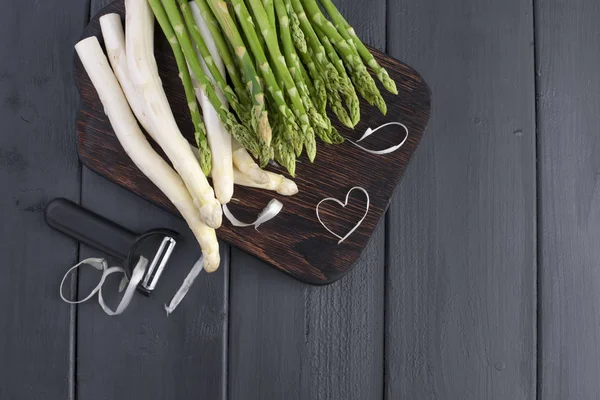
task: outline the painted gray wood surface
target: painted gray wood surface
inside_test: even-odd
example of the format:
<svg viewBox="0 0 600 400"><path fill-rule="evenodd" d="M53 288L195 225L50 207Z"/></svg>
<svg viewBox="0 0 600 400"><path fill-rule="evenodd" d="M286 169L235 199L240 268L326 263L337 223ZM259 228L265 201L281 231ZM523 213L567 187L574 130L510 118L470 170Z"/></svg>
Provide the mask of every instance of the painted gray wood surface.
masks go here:
<svg viewBox="0 0 600 400"><path fill-rule="evenodd" d="M388 399L535 399L536 365L536 261L535 218L536 208L534 63L532 3L515 0L499 0L391 1L388 13L388 53L415 67L429 83L433 93L433 112L428 131L408 170L389 211L388 267L386 285L386 395Z"/></svg>
<svg viewBox="0 0 600 400"><path fill-rule="evenodd" d="M51 231L43 221L43 210L47 201L60 195L78 201L80 186L80 172L73 133L78 99L70 71L72 48L65 43L72 43L79 36L86 19L86 3L78 0L63 0L60 8L51 2L24 0L4 2L0 6L0 263L0 399L70 399L73 394L72 370L73 358L71 333L74 327L74 310L58 298L58 287L63 272L77 260L78 252L76 243ZM73 286L66 284L66 296Z"/></svg>
<svg viewBox="0 0 600 400"><path fill-rule="evenodd" d="M600 348L598 344L600 336L600 144L600 79L596 66L600 57L598 17L600 13L600 3L592 0L562 1L539 0L536 5L536 24L539 151L539 253L540 291L539 378L540 396L544 399L596 399L600 391Z"/></svg>
<svg viewBox="0 0 600 400"><path fill-rule="evenodd" d="M385 227L383 221L376 231L360 262L348 275L330 286L315 287L299 284L261 262L238 251L232 251L231 262L229 364L229 398L238 400L267 399L379 399L383 393L383 306ZM361 1L339 0L335 2L362 38L371 45L385 51L385 0Z"/></svg>
<svg viewBox="0 0 600 400"><path fill-rule="evenodd" d="M232 398L245 399L595 399L600 390L598 342L599 250L600 226L598 200L600 143L598 136L597 22L600 6L593 0L521 2L517 0L336 1L365 41L416 67L433 89L433 117L424 141L415 155L388 213L387 223L379 227L364 258L354 271L333 286L318 288L302 285L235 249L223 248L224 265L218 274L198 282L175 314L167 318L162 310L198 253L182 222L78 166L73 135L77 94L71 78L72 47L89 18L106 0L46 2L6 1L0 7L0 334L0 399ZM56 296L62 273L79 258L98 254L51 231L43 222L42 210L48 200L60 196L70 198L136 231L161 225L185 232L178 257L151 299L137 297L125 318L107 318L95 303L70 308ZM90 286L94 275L85 269L78 282L81 293ZM536 93L538 182L536 186ZM536 294L536 265L539 261L539 290Z"/></svg>

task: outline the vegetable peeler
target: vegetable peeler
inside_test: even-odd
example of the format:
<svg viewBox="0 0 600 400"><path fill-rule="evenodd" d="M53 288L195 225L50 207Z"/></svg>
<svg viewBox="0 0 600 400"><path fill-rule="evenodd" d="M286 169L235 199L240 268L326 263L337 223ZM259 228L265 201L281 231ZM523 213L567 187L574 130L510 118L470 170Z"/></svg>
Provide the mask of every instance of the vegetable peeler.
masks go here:
<svg viewBox="0 0 600 400"><path fill-rule="evenodd" d="M45 208L45 219L47 224L54 229L78 241L101 251L107 255L113 257L126 264L124 265L129 280L134 267L135 254L142 242L152 237L163 237L163 238L137 289L142 293L149 296L155 288L174 250L178 233L168 229L155 229L139 234L133 232L64 198L59 198L50 202Z"/></svg>

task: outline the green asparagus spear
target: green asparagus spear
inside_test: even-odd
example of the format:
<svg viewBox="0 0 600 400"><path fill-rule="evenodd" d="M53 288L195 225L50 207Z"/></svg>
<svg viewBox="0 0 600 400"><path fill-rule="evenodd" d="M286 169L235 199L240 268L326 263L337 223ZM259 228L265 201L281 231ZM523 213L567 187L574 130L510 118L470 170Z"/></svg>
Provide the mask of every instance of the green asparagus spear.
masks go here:
<svg viewBox="0 0 600 400"><path fill-rule="evenodd" d="M221 121L234 138L257 158L261 152L260 146L255 135L244 126L238 123L232 113L222 103L215 91L210 81L204 72L193 48L192 42L185 29L175 29L175 26L182 26L179 11L175 3L168 3L162 3L168 20L162 22L161 27L168 24L171 28L170 33L176 34L167 36L170 43L178 42L185 56L186 60L199 84L200 89L204 92L215 109ZM156 13L157 18L163 19L164 14ZM155 3L159 0L150 0L151 2Z"/></svg>
<svg viewBox="0 0 600 400"><path fill-rule="evenodd" d="M331 122L327 116L326 111L326 94L320 93L321 98L318 98L314 87L310 81L308 75L299 59L293 44L289 28L289 18L283 0L275 0L275 6L277 17L279 22L281 39L286 60L291 74L298 88L302 90L305 94L303 98L309 98L316 105L320 105L319 110L312 104L307 104L307 108L311 116L316 122L320 117L323 123L314 124L315 133L320 139L326 143L331 143L330 136L332 128ZM316 80L317 84L321 85L321 80ZM320 85L319 90L324 88Z"/></svg>
<svg viewBox="0 0 600 400"><path fill-rule="evenodd" d="M250 102L249 97L237 66L227 43L221 32L218 22L205 1L196 0L199 9L202 17L206 23L217 48L220 56L223 61L229 76L234 86L235 91L239 99L242 103L246 103Z"/></svg>
<svg viewBox="0 0 600 400"><path fill-rule="evenodd" d="M292 105L292 109L300 122L300 125L304 134L304 143L310 160L313 161L316 154L316 145L314 139L314 131L310 123L309 115L317 125L326 125L312 104L307 90L302 86L298 87L291 75L285 62L285 58L281 53L276 37L276 31L269 23L267 14L260 0L247 0L250 5L263 38L265 42L270 55L271 61L275 68L275 73L281 80ZM242 0L233 0L234 8L244 27L243 17L249 14L245 5ZM246 34L252 42L252 36L256 34L256 30L252 30Z"/></svg>
<svg viewBox="0 0 600 400"><path fill-rule="evenodd" d="M360 106L358 98L356 94L356 90L346 71L344 64L331 44L327 36L318 34L317 30L310 24L300 0L292 0L293 9L297 14L300 21L301 25L309 39L312 51L321 59L329 80L333 78L335 87L344 95L346 106L350 112L350 116L352 123L351 127L357 124L360 119ZM324 52L325 56L319 56ZM330 63L326 63L328 58ZM333 70L337 70L337 75Z"/></svg>
<svg viewBox="0 0 600 400"><path fill-rule="evenodd" d="M343 105L342 100L338 92L344 84L338 74L336 69L329 62L325 67L318 62L315 62L316 58L313 53L311 56L308 51L305 53L298 52L303 62L307 67L315 85L315 90L321 85L321 94L318 96L325 96L321 106L324 107L329 104L341 123L350 128L355 127L346 110ZM323 108L321 112L326 112ZM355 90L352 86L350 89Z"/></svg>
<svg viewBox="0 0 600 400"><path fill-rule="evenodd" d="M329 135L329 138L332 144L340 144L344 142L344 139L339 133L335 127L332 127L332 129Z"/></svg>
<svg viewBox="0 0 600 400"><path fill-rule="evenodd" d="M327 53L319 37L313 28L305 14L303 6L299 0L284 0L289 4L288 13L296 14L301 28L305 35L310 50L316 62L327 75L325 83L329 85L331 90L337 90L344 95L346 101L346 105L350 111L350 119L346 118L347 113L339 108L337 103L334 109L339 119L347 126L353 128L360 118L360 106L356 94L355 89L345 71L343 62L340 60L335 51ZM303 59L308 57L305 53Z"/></svg>
<svg viewBox="0 0 600 400"><path fill-rule="evenodd" d="M349 67L351 82L347 75L343 76L351 86L354 81L354 85L361 96L366 99L369 104L377 106L384 115L387 113L387 106L378 89L377 88L375 83L366 70L365 68L362 73L355 69L350 69ZM326 34L318 27L315 30L317 33L327 52L333 56L331 57L337 57L335 50ZM343 64L340 59L340 63Z"/></svg>
<svg viewBox="0 0 600 400"><path fill-rule="evenodd" d="M286 10L288 14L289 20L290 32L293 42L295 46L301 53L305 53L307 50L307 44L306 39L304 33L301 28L300 23L297 16L289 4L285 4Z"/></svg>
<svg viewBox="0 0 600 400"><path fill-rule="evenodd" d="M187 65L184 54L176 38L175 34L160 0L150 0L149 3L163 31L169 40L177 65L184 89L194 128L194 135L196 143L199 149L200 159L200 165L205 175L209 175L212 165L211 153L210 148L207 142L205 127L200 114L191 77Z"/></svg>
<svg viewBox="0 0 600 400"><path fill-rule="evenodd" d="M318 126L322 128L326 128L331 124L326 121L327 117L326 114L321 115L312 99L309 88L304 79L300 61L296 53L292 40L289 28L289 18L285 9L285 6L282 0L275 0L275 6L280 28L280 34L283 51L291 79L295 82L302 100L303 104L307 111L313 123L314 129Z"/></svg>
<svg viewBox="0 0 600 400"><path fill-rule="evenodd" d="M342 61L337 54L327 36L318 34L319 30L317 28L316 32L328 56L339 75L340 82L339 87L341 88L340 91L344 96L346 100L346 105L350 111L350 116L352 120L352 124L356 125L360 119L360 106L356 91L360 93L365 93L361 86L355 88L345 69ZM334 79L335 75L330 69L326 72ZM369 92L366 93L369 94L369 99L373 98ZM372 106L375 101L369 102ZM353 75L352 70L349 74Z"/></svg>
<svg viewBox="0 0 600 400"><path fill-rule="evenodd" d="M352 79L358 91L363 93L366 100L376 105L385 116L387 111L387 107L374 81L368 72L361 58L358 54L355 47L348 44L333 25L332 23L325 18L315 0L303 0L302 4L309 15L311 20L315 25L317 33L322 40L326 39L331 41L346 63L345 65L351 73ZM300 20L307 15L299 16ZM301 0L293 0L298 2Z"/></svg>
<svg viewBox="0 0 600 400"><path fill-rule="evenodd" d="M254 107L253 117L256 121L258 131L263 142L268 146L271 140L272 133L265 104L265 100L261 83L254 68L254 63L247 50L235 23L230 14L226 2L219 0L197 0L198 3L203 3L202 6L208 6L214 15L233 48L243 72L246 83L247 89L252 99Z"/></svg>
<svg viewBox="0 0 600 400"><path fill-rule="evenodd" d="M187 0L177 0L187 29L216 85L221 91L238 117L241 122L251 130L256 125L252 121L251 107L249 103L244 104L239 101L237 96L231 87L227 83L225 79L217 67L196 23ZM163 2L172 2L175 0L163 0ZM179 25L174 25L175 28ZM183 26L181 29L185 29Z"/></svg>
<svg viewBox="0 0 600 400"><path fill-rule="evenodd" d="M380 66L371 53L360 39L359 39L354 30L338 10L331 0L318 0L330 17L338 31L347 41L353 43L358 52L362 58L373 70L378 78L386 89L393 94L399 94L395 83L389 76L388 72Z"/></svg>
<svg viewBox="0 0 600 400"><path fill-rule="evenodd" d="M274 4L274 0L262 0L263 5L266 11L268 16L269 22L274 29L276 26L276 21Z"/></svg>
<svg viewBox="0 0 600 400"><path fill-rule="evenodd" d="M316 106L318 110L321 115L326 115L327 96L323 79L319 73L316 73L311 80L311 75L307 72L306 68L302 62L298 61L298 65L303 79L309 89L313 102ZM315 68L314 61L313 63L310 59L309 62L313 68ZM294 52L297 58L299 53Z"/></svg>
<svg viewBox="0 0 600 400"><path fill-rule="evenodd" d="M274 160L288 170L288 172L292 177L295 176L296 160L296 155L294 151L293 144L286 140L286 135L284 131L286 127L283 116L273 110L270 115L276 115L274 123L273 140Z"/></svg>
<svg viewBox="0 0 600 400"><path fill-rule="evenodd" d="M261 45L250 15L247 8L242 0L232 0L232 4L241 26L245 34L253 54L260 68L263 77L269 90L276 101L280 102L279 107L287 107L283 93L272 70L265 53ZM292 109L298 120L303 133L302 141L303 140L310 160L313 160L316 155L316 145L314 139L314 132L309 122L308 117L300 99L297 88L293 84L288 87L288 82L283 82L287 93L291 101ZM260 25L261 29L265 29L268 33L264 37L265 41L270 47L275 45L271 36L273 33L263 8L263 13L259 16L264 17L266 23ZM258 0L257 0L261 8L263 4ZM285 70L289 77L289 71ZM278 58L277 62L282 62Z"/></svg>

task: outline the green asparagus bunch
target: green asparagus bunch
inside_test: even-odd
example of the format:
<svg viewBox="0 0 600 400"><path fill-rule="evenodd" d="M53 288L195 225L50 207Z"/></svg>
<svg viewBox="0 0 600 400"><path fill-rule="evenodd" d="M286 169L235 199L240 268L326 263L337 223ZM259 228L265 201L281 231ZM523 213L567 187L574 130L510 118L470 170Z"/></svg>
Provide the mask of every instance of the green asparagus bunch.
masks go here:
<svg viewBox="0 0 600 400"><path fill-rule="evenodd" d="M199 109L194 96L191 72L217 112L225 127L264 166L272 158L294 175L297 159L305 150L311 163L317 155L316 138L326 144L339 144L345 140L329 118L327 110L331 110L341 124L351 129L359 122L361 114L359 96L385 114L388 108L369 69L389 93L398 94L395 82L376 60L335 6L331 0L195 0L226 68L226 74L222 74L217 67L189 8L188 0L148 0L163 31L169 40L179 69L195 130L203 169L207 174L210 167L210 153ZM216 92L222 93L226 102L222 103Z"/></svg>

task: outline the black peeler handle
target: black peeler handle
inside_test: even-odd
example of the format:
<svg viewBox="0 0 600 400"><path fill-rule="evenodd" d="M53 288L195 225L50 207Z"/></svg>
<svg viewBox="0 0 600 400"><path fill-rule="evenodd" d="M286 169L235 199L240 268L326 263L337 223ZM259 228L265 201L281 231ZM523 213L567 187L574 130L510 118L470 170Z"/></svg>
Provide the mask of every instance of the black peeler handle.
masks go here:
<svg viewBox="0 0 600 400"><path fill-rule="evenodd" d="M60 232L67 235L76 240L99 250L106 254L117 258L120 260L126 260L130 251L138 236L134 233L105 218L85 209L78 205L64 198L59 198L50 202L47 206L45 212L45 218L48 225Z"/></svg>

